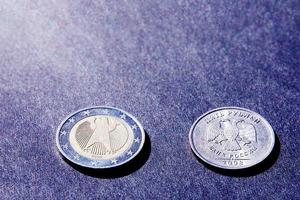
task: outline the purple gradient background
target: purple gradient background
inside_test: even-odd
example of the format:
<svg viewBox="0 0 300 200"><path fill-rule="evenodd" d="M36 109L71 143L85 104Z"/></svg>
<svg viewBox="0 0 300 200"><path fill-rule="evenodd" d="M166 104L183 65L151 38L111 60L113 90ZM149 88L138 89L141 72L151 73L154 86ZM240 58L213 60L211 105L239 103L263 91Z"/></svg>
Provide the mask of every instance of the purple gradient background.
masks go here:
<svg viewBox="0 0 300 200"><path fill-rule="evenodd" d="M222 199L300 199L299 191L300 73L300 2L295 0L267 1L182 1L149 1L33 0L2 0L0 4L0 191L0 199ZM60 122L70 113L81 108L99 105L115 106L130 112L141 121L151 140L151 153L149 159L140 169L127 176L111 179L105 179L88 176L71 167L59 156L55 143L55 132ZM188 140L189 129L196 118L210 109L221 106L240 106L258 112L268 120L276 132L281 144L280 156L271 168L254 176L246 177L235 177L218 174L197 161L191 152Z"/></svg>

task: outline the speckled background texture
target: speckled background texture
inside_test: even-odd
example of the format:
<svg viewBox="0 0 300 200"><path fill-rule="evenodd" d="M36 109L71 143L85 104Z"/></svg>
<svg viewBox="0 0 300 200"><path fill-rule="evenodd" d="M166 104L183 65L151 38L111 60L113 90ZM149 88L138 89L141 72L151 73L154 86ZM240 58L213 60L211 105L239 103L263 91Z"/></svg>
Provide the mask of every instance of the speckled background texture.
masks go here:
<svg viewBox="0 0 300 200"><path fill-rule="evenodd" d="M188 1L180 0L152 1L40 0L2 0L0 4L0 174L0 199L278 199L300 199L299 187L300 79L300 4L298 0L250 1ZM80 170L64 161L57 151L55 137L57 126L69 114L83 107L105 105L118 107L132 113L143 125L150 140L148 154L138 168L125 175L111 176L98 175ZM197 160L191 151L188 140L188 132L193 122L204 112L220 106L241 106L257 112L266 118L273 127L280 142L277 141L276 154L270 162L254 173L243 172L238 175L212 169Z"/></svg>

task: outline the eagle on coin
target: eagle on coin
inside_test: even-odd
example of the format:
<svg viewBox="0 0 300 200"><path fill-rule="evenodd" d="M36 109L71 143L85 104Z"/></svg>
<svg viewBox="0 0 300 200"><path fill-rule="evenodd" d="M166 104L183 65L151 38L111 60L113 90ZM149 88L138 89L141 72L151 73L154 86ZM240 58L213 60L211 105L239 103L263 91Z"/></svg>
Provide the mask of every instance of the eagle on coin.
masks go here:
<svg viewBox="0 0 300 200"><path fill-rule="evenodd" d="M247 123L243 120L238 121L226 119L227 120L222 120L217 123L218 124L213 124L208 128L207 137L208 142L214 142L217 144L222 145L225 150L230 151L236 151L241 150L243 146L248 146L257 141L256 138L256 132L254 126L251 124Z"/></svg>
<svg viewBox="0 0 300 200"><path fill-rule="evenodd" d="M128 139L128 133L126 127L120 123L115 119L104 117L96 117L91 119L80 124L76 132L75 138L78 143L82 149L95 155L100 155L113 154L124 146Z"/></svg>

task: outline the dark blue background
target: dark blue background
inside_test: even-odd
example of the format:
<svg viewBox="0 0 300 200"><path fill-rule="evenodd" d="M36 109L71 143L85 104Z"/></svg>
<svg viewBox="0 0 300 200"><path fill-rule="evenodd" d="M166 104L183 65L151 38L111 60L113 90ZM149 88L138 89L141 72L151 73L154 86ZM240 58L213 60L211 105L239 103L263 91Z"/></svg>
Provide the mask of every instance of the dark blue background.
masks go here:
<svg viewBox="0 0 300 200"><path fill-rule="evenodd" d="M181 199L219 198L236 199L300 199L299 195L300 69L300 4L298 0L264 1L253 0L245 1L155 1L121 1L61 0L57 1L29 0L19 1L3 0L0 5L0 175L0 199ZM55 143L55 133L59 124L68 114L81 108L95 105L106 105L118 107L131 113L138 118L146 130L151 141L150 157L140 165L139 169L125 176L103 177L80 170L64 161L58 152ZM266 118L273 127L280 141L280 155L272 164L254 175L232 176L208 168L198 161L191 152L188 140L189 129L196 118L210 109L222 106L241 106L257 112Z"/></svg>

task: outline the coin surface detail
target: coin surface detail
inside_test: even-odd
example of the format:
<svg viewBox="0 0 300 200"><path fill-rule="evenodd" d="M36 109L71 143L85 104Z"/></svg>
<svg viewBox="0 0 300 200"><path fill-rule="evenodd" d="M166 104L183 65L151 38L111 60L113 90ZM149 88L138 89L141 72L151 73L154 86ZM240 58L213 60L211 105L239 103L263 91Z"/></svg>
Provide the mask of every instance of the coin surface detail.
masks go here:
<svg viewBox="0 0 300 200"><path fill-rule="evenodd" d="M145 139L145 134L142 125L131 115L126 112L116 108L110 107L93 107L80 110L72 114L65 119L58 128L56 138L57 146L61 154L69 160L74 163L85 167L102 169L103 168L109 168L121 165L129 161L139 153L143 146Z"/></svg>
<svg viewBox="0 0 300 200"><path fill-rule="evenodd" d="M205 162L216 167L227 169L241 169L253 166L264 160L271 152L274 146L275 140L275 135L273 130L269 123L260 115L250 110L237 107L222 107L209 111L198 118L194 123L190 131L189 138L190 144L193 151L197 156Z"/></svg>

